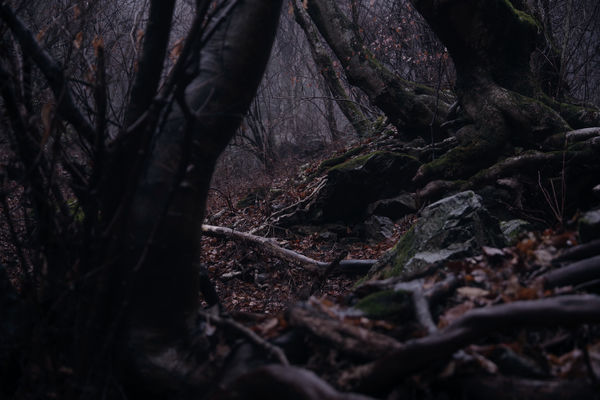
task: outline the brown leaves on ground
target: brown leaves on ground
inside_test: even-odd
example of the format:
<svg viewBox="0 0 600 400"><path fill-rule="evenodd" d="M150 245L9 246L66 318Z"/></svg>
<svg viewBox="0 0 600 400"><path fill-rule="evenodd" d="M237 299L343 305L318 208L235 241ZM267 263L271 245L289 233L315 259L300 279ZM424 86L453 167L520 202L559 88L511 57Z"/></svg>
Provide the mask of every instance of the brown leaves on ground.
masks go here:
<svg viewBox="0 0 600 400"><path fill-rule="evenodd" d="M238 316L263 338L272 339L291 329L283 311L299 301L305 301L311 308L340 324L385 334L399 343L405 343L427 334L411 314L399 315L392 319L370 319L352 306L356 300L353 288L360 276L329 275L316 293L311 292L319 276L302 268L277 259L266 257L241 243L211 238L203 238L204 260L226 310ZM420 282L424 293L435 288L452 274L458 276L459 284L430 305L431 318L442 332L471 310L519 301L528 301L573 292L569 286L546 291L539 277L554 268L552 262L560 250L577 244L576 233L547 230L539 233L529 233L514 246L506 248L484 247L480 256L449 262ZM481 337L473 344L453 354L451 358L435 368L412 378L425 385L432 380L446 380L468 374L479 374L541 379L572 379L600 377L600 330L596 327L567 330L560 328L532 330L508 328L490 337ZM269 232L283 246L320 261L331 261L343 251L348 251L348 259L376 259L393 246L415 220L410 218L396 228L395 236L381 243L371 244L358 240L333 241L326 235L315 234L300 235L288 230L274 229ZM275 199L257 200L254 206L235 210L213 198L208 216L218 214L210 223L247 232L262 225L276 205L278 209L297 201L311 191L306 185L292 181L278 180L271 188L271 192L279 193ZM357 361L335 346L329 347L320 340L308 343L310 355L303 364L331 382L337 382ZM247 194L239 193L230 204Z"/></svg>

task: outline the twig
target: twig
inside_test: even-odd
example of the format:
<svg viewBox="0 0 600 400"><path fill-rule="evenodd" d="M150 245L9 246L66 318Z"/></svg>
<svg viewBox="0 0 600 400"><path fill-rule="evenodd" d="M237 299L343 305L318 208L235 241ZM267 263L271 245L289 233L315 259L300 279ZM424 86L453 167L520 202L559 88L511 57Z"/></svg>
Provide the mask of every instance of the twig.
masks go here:
<svg viewBox="0 0 600 400"><path fill-rule="evenodd" d="M221 317L199 310L199 315L209 321L221 326L228 327L242 334L255 344L263 348L270 354L274 355L282 365L286 366L290 365L285 354L282 349L274 345L263 339L251 330L231 319Z"/></svg>
<svg viewBox="0 0 600 400"><path fill-rule="evenodd" d="M34 62L44 75L58 102L58 110L63 117L74 126L77 132L90 141L93 136L94 128L76 105L62 70L58 63L43 49L30 31L7 3L3 2L0 5L0 18L5 21L19 42L23 50Z"/></svg>

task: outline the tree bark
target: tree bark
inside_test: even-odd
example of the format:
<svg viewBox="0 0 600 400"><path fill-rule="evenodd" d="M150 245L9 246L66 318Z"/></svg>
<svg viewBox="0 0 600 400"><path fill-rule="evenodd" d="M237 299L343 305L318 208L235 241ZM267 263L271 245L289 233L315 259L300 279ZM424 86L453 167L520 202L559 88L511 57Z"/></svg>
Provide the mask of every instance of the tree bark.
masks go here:
<svg viewBox="0 0 600 400"><path fill-rule="evenodd" d="M198 305L196 275L196 264L199 254L199 240L209 183L217 158L235 132L254 95L266 66L276 29L279 13L279 4L263 0L237 2L231 13L200 51L197 74L185 89L184 97L175 104L166 118L166 123L156 137L132 202L134 206L129 215L125 236L130 250L126 267L134 273L132 291L129 296L131 303L131 316L134 325L140 324L144 328L154 327L168 336L182 330ZM164 293L161 300L157 299L156 293Z"/></svg>
<svg viewBox="0 0 600 400"><path fill-rule="evenodd" d="M295 20L303 30L308 41L311 50L312 56L324 80L340 109L351 124L358 136L366 136L371 132L372 128L370 121L360 109L358 105L349 97L338 75L333 61L329 55L327 50L318 32L311 19L300 0L293 0L292 4L294 9Z"/></svg>
<svg viewBox="0 0 600 400"><path fill-rule="evenodd" d="M430 139L431 131L430 125L433 120L436 130L447 114L447 105L441 101L437 110L434 91L428 87L420 86L402 79L393 73L377 60L364 43L357 32L357 28L342 12L335 1L329 0L309 0L307 10L319 31L333 51L343 67L350 83L362 89L367 95L372 103L383 111L391 122L398 128L400 134L408 138L413 138L420 134Z"/></svg>
<svg viewBox="0 0 600 400"><path fill-rule="evenodd" d="M540 37L540 24L524 10L516 8L513 2L503 0L483 1L477 0L440 2L431 0L413 0L414 5L448 49L456 67L457 76L456 91L461 105L474 122L474 126L463 128L462 134L463 144L440 159L423 166L416 178L417 183L423 183L432 179L454 179L468 177L481 168L491 165L498 159L501 149L508 144L531 148L536 146L544 139L552 134L569 130L569 125L558 113L534 98L539 92L530 68L530 58Z"/></svg>

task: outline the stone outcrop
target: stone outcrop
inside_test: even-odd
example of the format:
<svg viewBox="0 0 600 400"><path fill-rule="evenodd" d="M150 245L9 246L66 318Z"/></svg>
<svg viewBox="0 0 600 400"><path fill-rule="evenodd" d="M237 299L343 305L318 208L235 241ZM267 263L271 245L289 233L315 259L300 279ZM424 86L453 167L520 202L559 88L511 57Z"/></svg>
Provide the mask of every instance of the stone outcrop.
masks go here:
<svg viewBox="0 0 600 400"><path fill-rule="evenodd" d="M499 227L498 221L490 215L483 205L481 197L471 191L465 191L438 201L426 207L422 212L417 223L401 238L396 246L386 254L369 272L368 278L378 279L396 276L409 277L417 275L432 266L446 261L474 255L479 253L482 246L501 247L505 245L505 240Z"/></svg>

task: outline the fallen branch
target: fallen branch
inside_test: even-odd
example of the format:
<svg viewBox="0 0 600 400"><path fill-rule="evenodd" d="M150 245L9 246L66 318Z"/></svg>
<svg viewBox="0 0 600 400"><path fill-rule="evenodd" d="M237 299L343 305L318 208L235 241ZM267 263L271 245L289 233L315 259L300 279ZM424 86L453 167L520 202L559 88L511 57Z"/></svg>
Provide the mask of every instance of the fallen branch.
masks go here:
<svg viewBox="0 0 600 400"><path fill-rule="evenodd" d="M343 323L342 321L334 319L311 308L306 305L293 307L288 312L287 318L291 326L303 328L320 338L325 340L343 352L347 354L367 360L373 360L384 356L394 349L401 348L401 343L390 337L373 331L368 329Z"/></svg>
<svg viewBox="0 0 600 400"><path fill-rule="evenodd" d="M477 309L469 312L439 333L406 342L387 356L372 363L357 367L345 373L341 379L341 384L357 388L362 392L371 393L382 393L394 386L400 377L428 366L433 362L448 357L461 348L497 330L508 328L553 326L600 322L600 297L591 295L572 295L531 301L519 301L502 305Z"/></svg>
<svg viewBox="0 0 600 400"><path fill-rule="evenodd" d="M251 330L231 319L223 318L213 314L199 310L198 312L200 316L208 321L220 326L232 329L244 335L248 339L258 346L266 350L268 354L275 356L281 364L286 366L290 364L285 354L282 349L274 345L263 339Z"/></svg>
<svg viewBox="0 0 600 400"><path fill-rule="evenodd" d="M277 258L285 260L294 264L299 265L310 271L319 271L329 268L333 270L337 270L339 265L339 270L360 269L368 268L374 264L377 260L342 260L338 263L330 263L316 260L291 250L281 247L274 239L258 236L228 228L209 225L202 225L202 230L207 236L237 240L255 247L262 252Z"/></svg>

